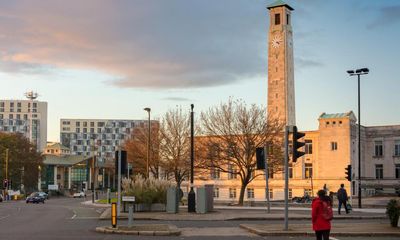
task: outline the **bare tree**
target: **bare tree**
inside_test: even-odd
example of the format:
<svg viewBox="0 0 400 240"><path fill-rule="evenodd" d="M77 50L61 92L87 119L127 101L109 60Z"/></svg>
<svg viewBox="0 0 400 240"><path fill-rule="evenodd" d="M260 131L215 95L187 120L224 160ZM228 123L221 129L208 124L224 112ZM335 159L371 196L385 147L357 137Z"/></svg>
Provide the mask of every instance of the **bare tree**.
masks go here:
<svg viewBox="0 0 400 240"><path fill-rule="evenodd" d="M188 113L182 113L182 109L177 109L175 110L170 110L167 112L162 120L160 128L160 154L166 173L173 176L179 188L184 179L189 175L190 167L190 118Z"/></svg>
<svg viewBox="0 0 400 240"><path fill-rule="evenodd" d="M270 149L269 160L269 166L273 169L278 169L282 164L282 133L283 125L276 120L268 119L266 115L266 108L253 105L247 106L243 101L239 100L233 101L231 98L228 103L223 103L206 111L201 114L203 137L199 138L197 149L198 166L210 171L218 171L240 176L241 186L239 200L239 205L243 204L244 193L248 184L258 176L255 171L256 169L256 162L255 155L257 147L261 147L268 143Z"/></svg>
<svg viewBox="0 0 400 240"><path fill-rule="evenodd" d="M124 147L127 152L128 156L128 162L132 164L134 174L140 174L147 177L147 155L148 147L147 143L148 139L148 128L145 126L136 126L132 131L131 138L126 142ZM159 170L161 166L159 151L159 145L160 137L159 124L153 123L151 127L150 136L150 151L149 168L149 172L156 178L158 178L160 174Z"/></svg>

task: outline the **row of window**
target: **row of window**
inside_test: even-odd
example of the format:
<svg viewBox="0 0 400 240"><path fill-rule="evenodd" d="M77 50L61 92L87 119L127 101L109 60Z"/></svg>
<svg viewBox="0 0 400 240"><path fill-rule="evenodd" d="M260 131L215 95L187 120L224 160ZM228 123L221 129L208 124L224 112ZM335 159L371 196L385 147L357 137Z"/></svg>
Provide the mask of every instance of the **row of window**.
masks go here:
<svg viewBox="0 0 400 240"><path fill-rule="evenodd" d="M118 128L97 128L97 133L117 133L124 132L128 134L129 134L131 130L130 128L122 129L121 130ZM82 127L82 132L85 133L89 133L87 132L94 133L95 133L95 128L89 128L89 129L84 127L83 129ZM63 127L62 130L65 131L70 131L70 128L68 127ZM75 131L77 133L81 133L81 128L76 128Z"/></svg>
<svg viewBox="0 0 400 240"><path fill-rule="evenodd" d="M21 115L22 115L23 119L24 120L28 120L28 114L17 114L13 115L15 114L9 114L8 119L12 120L12 118L13 120L15 115L15 119L21 120L19 119L21 119ZM4 116L4 114L0 114L0 119L5 119ZM32 114L32 118L37 118L37 114Z"/></svg>
<svg viewBox="0 0 400 240"><path fill-rule="evenodd" d="M112 128L119 127L132 127L132 129L135 125L135 123L133 122L129 123L125 122L112 122L111 125ZM84 121L82 122L79 121L75 122L75 127L82 127L80 126L87 127L89 126L93 128L95 127L95 122L90 122ZM104 122L97 122L97 127L101 128L104 127L105 127L106 123ZM64 125L71 125L71 122L67 120L61 122Z"/></svg>
<svg viewBox="0 0 400 240"><path fill-rule="evenodd" d="M304 173L303 178L305 179L309 179L313 177L313 168L312 163L305 163L304 166ZM216 180L222 179L221 178L221 173L220 169L216 168L212 168L211 170L210 168L210 175L211 179ZM234 168L230 166L228 166L228 171L227 176L229 180L233 179L237 179L237 177L236 168ZM293 178L293 169L292 164L289 164L288 172L289 178ZM271 179L275 178L274 177L274 173L273 169L269 169L268 176ZM253 177L254 172L252 172L250 177ZM264 180L265 178L265 174L263 174Z"/></svg>
<svg viewBox="0 0 400 240"><path fill-rule="evenodd" d="M255 193L254 188L247 188L246 193L247 199L255 199L256 197ZM229 188L229 198L232 199L236 199L237 197L237 189L235 188ZM220 189L217 187L215 187L214 190L214 198L220 198ZM272 188L269 188L268 193L269 193L269 197L270 199L274 199L274 192ZM312 196L312 189L304 189L304 195ZM292 190L293 189L288 189L288 196L290 200L293 197ZM266 195L265 195L267 191L265 190L264 196L266 199Z"/></svg>
<svg viewBox="0 0 400 240"><path fill-rule="evenodd" d="M375 167L375 178L378 179L382 179L384 178L383 171L383 164L376 164ZM396 179L400 179L400 164L395 164L395 169L394 167L395 173L395 177Z"/></svg>
<svg viewBox="0 0 400 240"><path fill-rule="evenodd" d="M383 157L384 155L384 148L383 141L381 140L376 140L378 141L374 141L374 157ZM394 156L399 157L400 155L400 140L395 140L394 143Z"/></svg>
<svg viewBox="0 0 400 240"><path fill-rule="evenodd" d="M9 106L10 108L14 108L15 107L15 103L13 102L9 102ZM17 104L16 104L18 108L21 108L22 107L22 103L21 102L17 102ZM0 107L3 108L5 107L5 102L0 102ZM33 108L37 108L37 104L35 101L33 104ZM30 107L30 102L28 102L28 107Z"/></svg>

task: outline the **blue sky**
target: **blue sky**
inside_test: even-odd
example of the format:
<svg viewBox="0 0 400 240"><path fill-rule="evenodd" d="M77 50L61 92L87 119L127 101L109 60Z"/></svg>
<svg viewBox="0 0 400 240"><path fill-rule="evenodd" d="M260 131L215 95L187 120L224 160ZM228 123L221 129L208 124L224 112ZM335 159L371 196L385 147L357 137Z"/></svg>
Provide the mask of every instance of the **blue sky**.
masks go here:
<svg viewBox="0 0 400 240"><path fill-rule="evenodd" d="M22 99L25 91L34 90L40 94L40 101L48 101L48 140L55 141L59 138L59 118L101 118L146 119L147 115L143 108L152 107L152 118L160 118L170 108L181 107L189 111L191 103L195 104L195 112L199 113L218 103L227 101L230 97L243 99L249 104L266 105L267 87L267 42L269 21L266 6L275 1L241 0L130 0L105 1L101 0L73 1L45 0L40 1L28 0L0 1L0 99ZM294 8L293 15L297 125L302 130L313 130L318 128L318 116L323 112L331 113L357 111L357 80L346 75L346 70L364 67L370 68L370 74L362 77L362 124L370 126L400 124L400 110L399 78L396 73L400 65L400 2L395 0L376 1L320 0L285 1Z"/></svg>

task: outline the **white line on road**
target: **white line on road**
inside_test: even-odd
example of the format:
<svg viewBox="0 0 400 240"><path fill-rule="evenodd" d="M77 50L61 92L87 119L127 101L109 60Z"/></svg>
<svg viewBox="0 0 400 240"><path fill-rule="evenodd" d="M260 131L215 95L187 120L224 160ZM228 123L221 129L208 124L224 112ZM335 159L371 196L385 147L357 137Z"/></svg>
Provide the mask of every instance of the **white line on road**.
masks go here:
<svg viewBox="0 0 400 240"><path fill-rule="evenodd" d="M333 237L329 237L330 240L340 240L338 239Z"/></svg>
<svg viewBox="0 0 400 240"><path fill-rule="evenodd" d="M75 218L77 215L75 210L72 210L74 214L71 218L71 219L75 219Z"/></svg>

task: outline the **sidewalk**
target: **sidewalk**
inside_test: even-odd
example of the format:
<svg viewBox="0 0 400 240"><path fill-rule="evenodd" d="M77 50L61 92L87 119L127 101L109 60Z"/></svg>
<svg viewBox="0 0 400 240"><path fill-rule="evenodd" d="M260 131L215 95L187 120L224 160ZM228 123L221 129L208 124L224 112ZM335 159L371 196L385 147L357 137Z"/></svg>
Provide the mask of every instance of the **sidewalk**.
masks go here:
<svg viewBox="0 0 400 240"><path fill-rule="evenodd" d="M356 223L352 224L334 223L332 224L331 235L332 237L339 236L387 236L400 237L400 228L390 227L389 221L386 223ZM283 225L273 224L242 224L239 226L253 233L257 234L261 236L304 236L306 235L313 236L316 234L312 230L311 224L290 224L288 232L283 230Z"/></svg>
<svg viewBox="0 0 400 240"><path fill-rule="evenodd" d="M284 220L284 210L272 208L271 213L267 213L266 208L259 209L251 207L220 207L216 206L213 212L205 214L188 213L186 208L180 208L180 213L174 214L163 212L135 212L133 215L134 219L139 220L153 220L186 221L218 221L241 220ZM388 219L384 213L351 212L353 213L338 215L335 213L334 219ZM307 220L311 219L311 214L309 209L291 209L289 212L289 219L296 220ZM111 216L111 209L108 208L101 214L100 219L105 220L109 220ZM118 219L128 219L128 213L121 213Z"/></svg>

